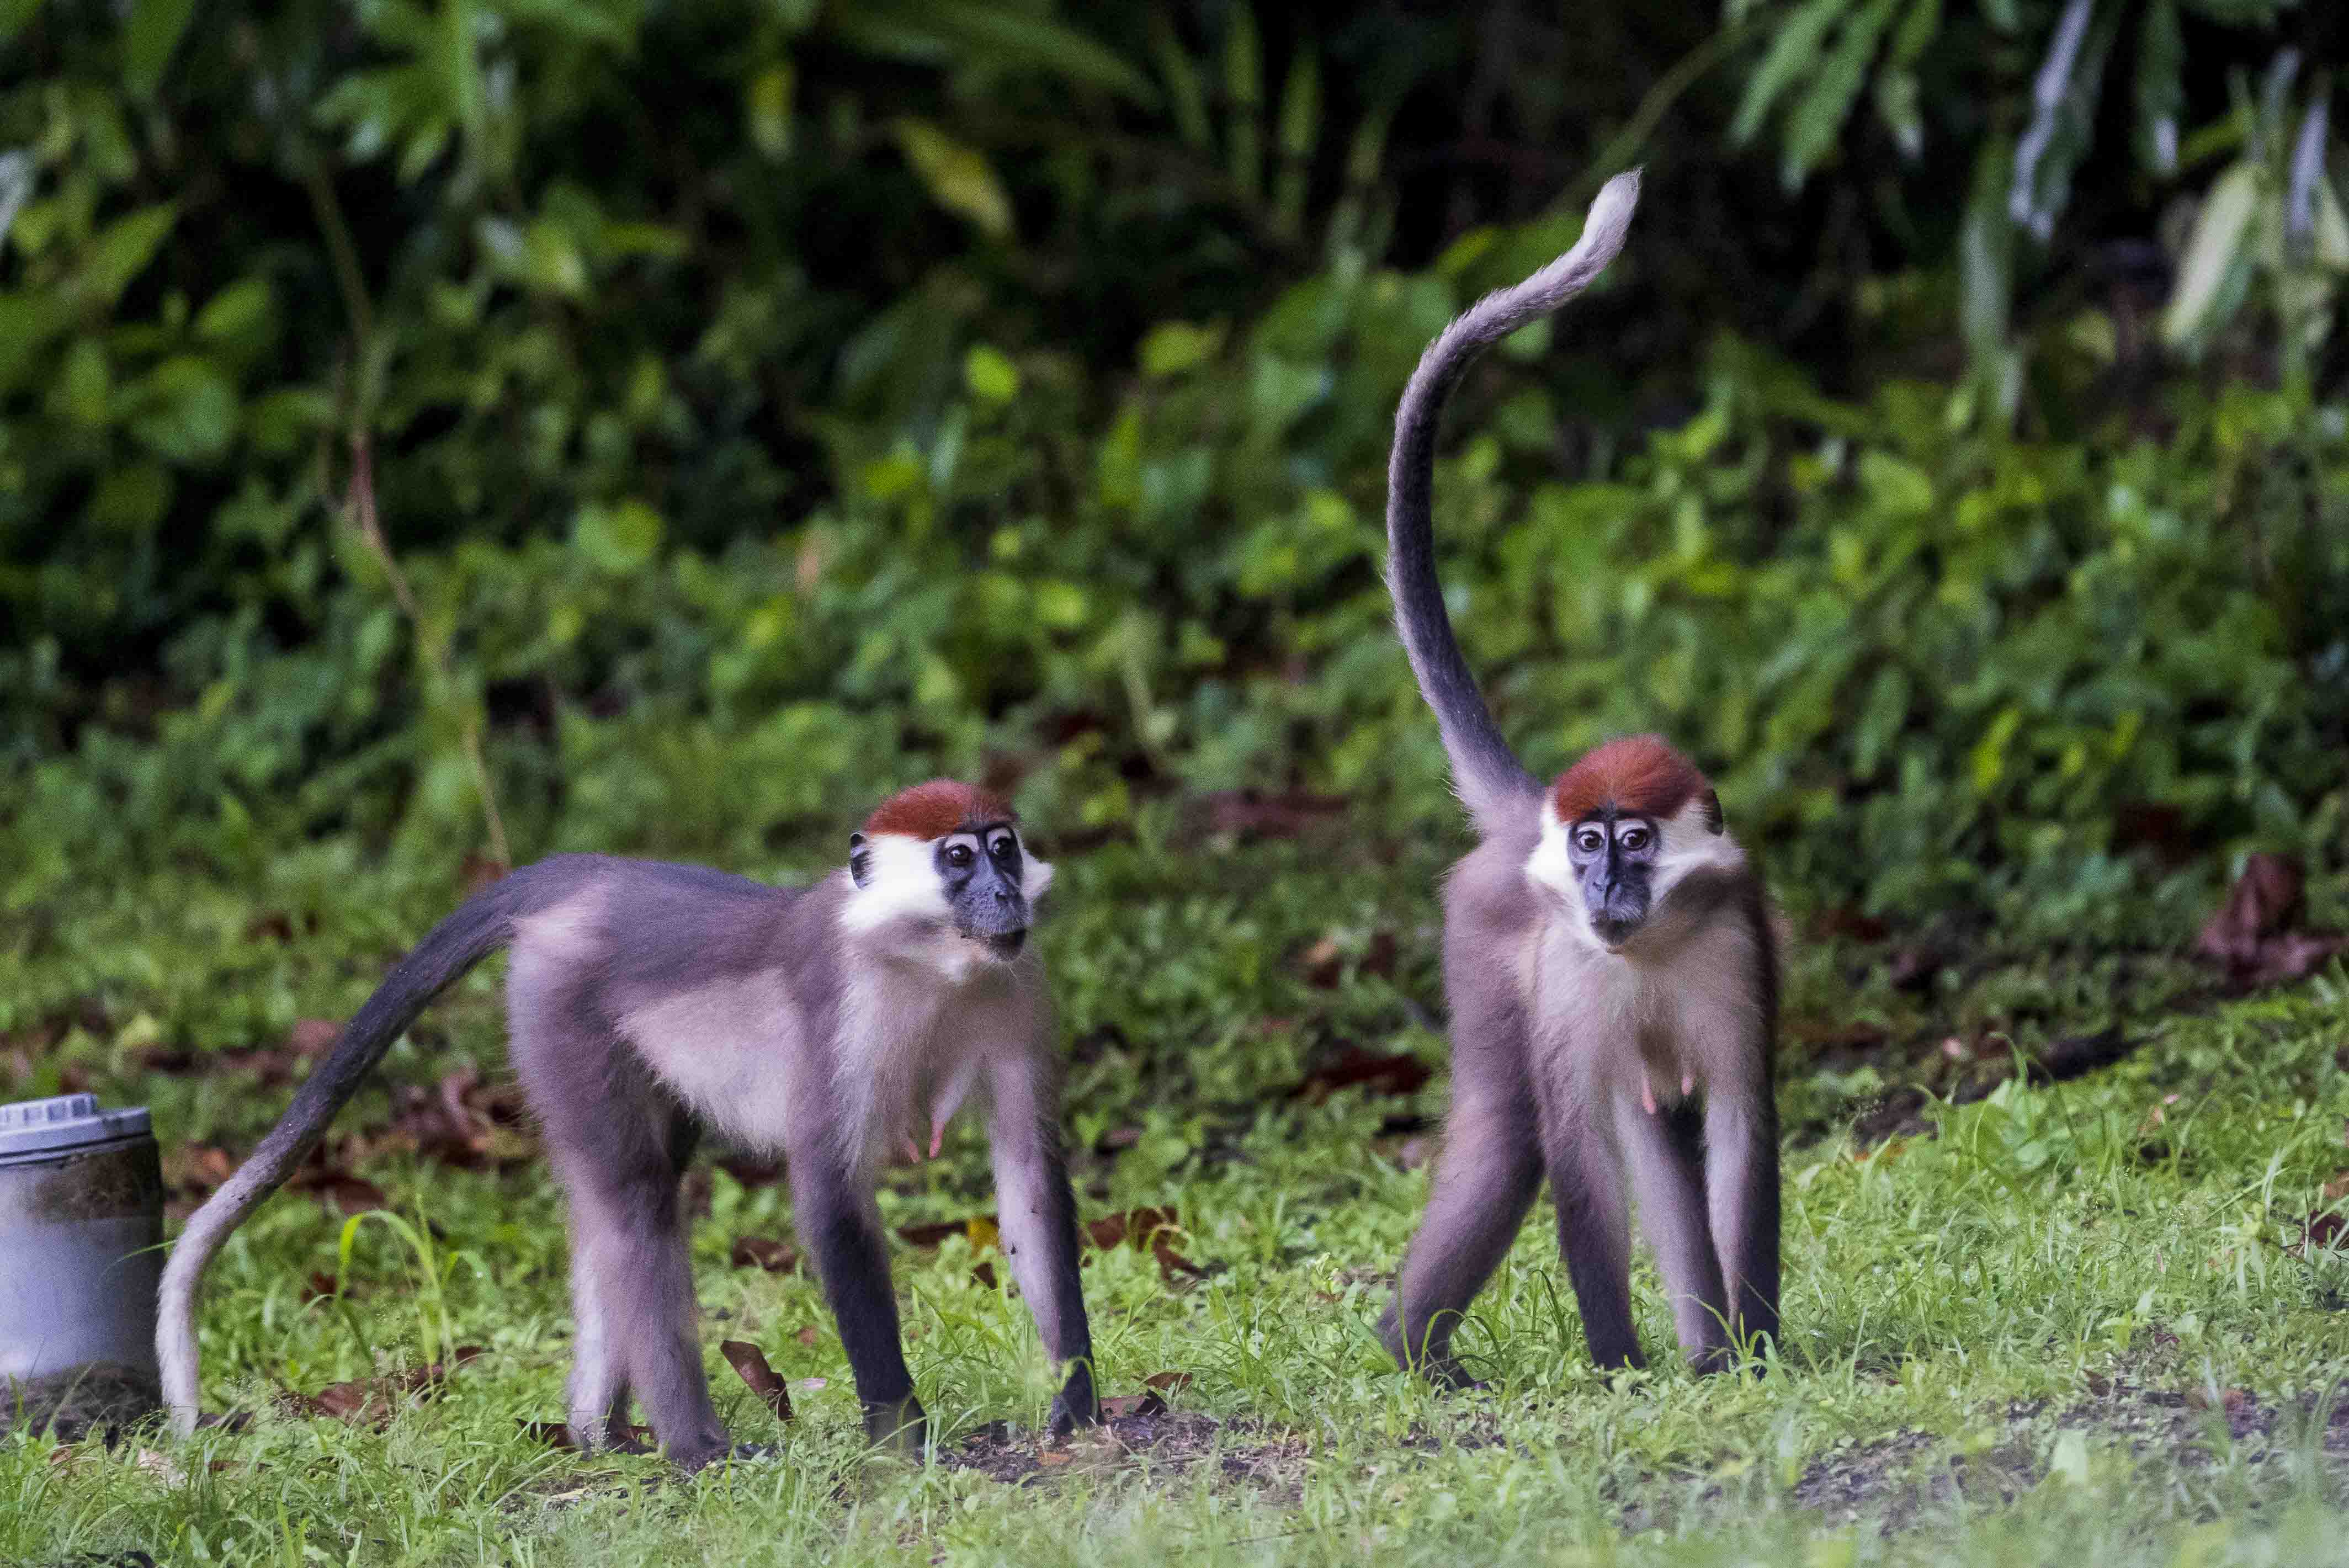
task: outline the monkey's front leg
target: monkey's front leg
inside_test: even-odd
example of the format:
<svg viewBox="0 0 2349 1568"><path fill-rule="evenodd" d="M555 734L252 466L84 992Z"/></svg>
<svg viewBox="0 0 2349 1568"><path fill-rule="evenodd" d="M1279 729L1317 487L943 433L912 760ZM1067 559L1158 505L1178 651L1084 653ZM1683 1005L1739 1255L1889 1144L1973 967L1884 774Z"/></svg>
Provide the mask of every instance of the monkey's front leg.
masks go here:
<svg viewBox="0 0 2349 1568"><path fill-rule="evenodd" d="M1050 1429L1061 1436L1100 1419L1089 1332L1081 1281L1075 1205L1060 1142L1057 1099L1039 1065L1018 1059L1000 1065L991 1075L991 1149L1002 1245L1013 1274L1029 1305L1048 1355L1067 1371L1065 1382L1047 1415Z"/></svg>
<svg viewBox="0 0 2349 1568"><path fill-rule="evenodd" d="M1553 1104L1546 1108L1545 1152L1557 1218L1560 1246L1595 1364L1603 1368L1644 1367L1632 1316L1629 1284L1629 1233L1621 1157L1604 1108L1553 1096Z"/></svg>
<svg viewBox="0 0 2349 1568"><path fill-rule="evenodd" d="M795 1226L809 1243L838 1327L863 1408L868 1439L901 1451L918 1452L926 1438L926 1415L918 1402L904 1356L883 1231L871 1193L834 1158L794 1150L790 1164Z"/></svg>

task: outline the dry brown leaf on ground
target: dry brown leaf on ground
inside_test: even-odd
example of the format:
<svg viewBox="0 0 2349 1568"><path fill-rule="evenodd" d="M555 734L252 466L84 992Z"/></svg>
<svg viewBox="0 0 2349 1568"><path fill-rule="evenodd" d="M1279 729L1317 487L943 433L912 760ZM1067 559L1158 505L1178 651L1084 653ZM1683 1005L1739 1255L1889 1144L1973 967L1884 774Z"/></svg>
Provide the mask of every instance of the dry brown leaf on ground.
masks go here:
<svg viewBox="0 0 2349 1568"><path fill-rule="evenodd" d="M1194 1379L1192 1373L1168 1370L1153 1374L1142 1379L1146 1387L1165 1392L1175 1392L1190 1386Z"/></svg>
<svg viewBox="0 0 2349 1568"><path fill-rule="evenodd" d="M1160 1270L1163 1283L1170 1288L1176 1288L1208 1277L1211 1271L1189 1260L1174 1251L1166 1233L1162 1231L1152 1237L1151 1250Z"/></svg>
<svg viewBox="0 0 2349 1568"><path fill-rule="evenodd" d="M518 1083L485 1081L477 1068L467 1064L446 1074L432 1087L403 1086L395 1090L395 1119L375 1143L378 1150L400 1150L467 1170L519 1165L533 1160L537 1152L525 1099Z"/></svg>
<svg viewBox="0 0 2349 1568"><path fill-rule="evenodd" d="M925 1248L935 1247L952 1236L962 1235L968 1238L976 1251L998 1244L999 1232L996 1214L988 1213L957 1221L904 1226L897 1233L901 1240L911 1245Z"/></svg>
<svg viewBox="0 0 2349 1568"><path fill-rule="evenodd" d="M296 1416L328 1416L349 1423L377 1427L386 1426L401 1404L433 1394L448 1381L451 1367L464 1365L485 1353L481 1346L460 1346L447 1364L438 1361L409 1371L329 1385L313 1396L288 1390L283 1401Z"/></svg>
<svg viewBox="0 0 2349 1568"><path fill-rule="evenodd" d="M1144 1246L1160 1229L1180 1226L1175 1208L1143 1206L1088 1222L1083 1228L1086 1238L1096 1248L1107 1252L1128 1243L1139 1248Z"/></svg>
<svg viewBox="0 0 2349 1568"><path fill-rule="evenodd" d="M790 1422L794 1417L786 1385L772 1368L762 1350L750 1342L731 1339L721 1342L720 1352L751 1391L762 1400L779 1421Z"/></svg>
<svg viewBox="0 0 2349 1568"><path fill-rule="evenodd" d="M2280 855L2260 851L2250 856L2222 906L2202 926L2194 947L2195 955L2223 969L2231 988L2247 991L2298 980L2323 965L2349 943L2349 934L2299 928L2304 914L2302 874L2299 864Z"/></svg>
<svg viewBox="0 0 2349 1568"><path fill-rule="evenodd" d="M2338 1248L2349 1234L2349 1220L2332 1211L2320 1211L2305 1216L2302 1222L2303 1234L2302 1242L2295 1250L2304 1255L2313 1251Z"/></svg>
<svg viewBox="0 0 2349 1568"><path fill-rule="evenodd" d="M1101 1400L1102 1412L1107 1418L1117 1419L1165 1414L1167 1407L1163 1398L1154 1390L1139 1394L1112 1397Z"/></svg>
<svg viewBox="0 0 2349 1568"><path fill-rule="evenodd" d="M345 1217L374 1210L388 1210L393 1206L388 1194L378 1186L327 1157L322 1144L285 1181L288 1190L312 1192Z"/></svg>
<svg viewBox="0 0 2349 1568"><path fill-rule="evenodd" d="M1380 1094L1405 1096L1417 1092L1433 1076L1433 1068L1408 1053L1382 1054L1369 1051L1349 1043L1337 1056L1312 1069L1304 1079L1290 1089L1287 1098L1318 1105L1340 1089L1358 1088Z"/></svg>
<svg viewBox="0 0 2349 1568"><path fill-rule="evenodd" d="M781 1274L794 1272L800 1265L800 1255L794 1247L779 1240L759 1236L745 1236L735 1239L730 1253L730 1264L735 1268L756 1268L771 1273Z"/></svg>
<svg viewBox="0 0 2349 1568"><path fill-rule="evenodd" d="M1344 975L1344 953L1336 937L1325 935L1306 950L1299 961L1307 984L1319 989L1336 988ZM1384 977L1392 975L1400 944L1392 932L1381 930L1373 933L1357 965L1359 973Z"/></svg>
<svg viewBox="0 0 2349 1568"><path fill-rule="evenodd" d="M2069 1037L2050 1043L2027 1056L2026 1075L2031 1082L2041 1083L2067 1081L2123 1060L2140 1042L2129 1037L2118 1025L2090 1034Z"/></svg>
<svg viewBox="0 0 2349 1568"><path fill-rule="evenodd" d="M758 1188L775 1185L782 1181L786 1172L783 1161L732 1156L714 1161L715 1167L725 1171L744 1188Z"/></svg>

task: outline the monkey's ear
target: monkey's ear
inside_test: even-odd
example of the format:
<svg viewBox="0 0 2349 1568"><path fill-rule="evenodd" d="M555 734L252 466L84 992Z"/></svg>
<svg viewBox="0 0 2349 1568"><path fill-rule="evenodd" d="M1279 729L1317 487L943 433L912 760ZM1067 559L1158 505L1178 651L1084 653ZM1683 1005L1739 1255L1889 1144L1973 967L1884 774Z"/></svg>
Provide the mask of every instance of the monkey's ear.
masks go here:
<svg viewBox="0 0 2349 1568"><path fill-rule="evenodd" d="M861 889L865 885L868 879L871 852L864 834L855 831L850 835L849 867L854 885Z"/></svg>

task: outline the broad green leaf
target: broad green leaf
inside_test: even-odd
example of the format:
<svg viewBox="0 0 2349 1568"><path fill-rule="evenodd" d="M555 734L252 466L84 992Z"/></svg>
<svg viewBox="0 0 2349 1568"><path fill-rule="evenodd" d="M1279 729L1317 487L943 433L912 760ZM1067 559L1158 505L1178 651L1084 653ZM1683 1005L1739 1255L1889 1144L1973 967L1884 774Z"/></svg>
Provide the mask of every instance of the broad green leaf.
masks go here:
<svg viewBox="0 0 2349 1568"><path fill-rule="evenodd" d="M2250 239L2261 195L2261 171L2254 162L2244 159L2230 166L2214 183L2199 211L2185 247L2162 325L2163 339L2173 347L2186 347L2203 334L2229 273Z"/></svg>
<svg viewBox="0 0 2349 1568"><path fill-rule="evenodd" d="M1978 158L1971 191L1959 236L1960 322L1974 376L1984 377L2005 349L2011 306L2013 254L2013 222L2006 195L2012 161L2012 146L1993 143Z"/></svg>
<svg viewBox="0 0 2349 1568"><path fill-rule="evenodd" d="M151 371L135 389L128 389L145 407L131 422L132 432L153 451L174 461L192 464L211 461L225 453L235 434L238 407L234 387L208 360L189 354L170 358Z"/></svg>
<svg viewBox="0 0 2349 1568"><path fill-rule="evenodd" d="M792 119L796 74L792 61L785 60L764 68L752 78L746 94L746 119L752 145L770 160L781 161L790 154L792 140Z"/></svg>
<svg viewBox="0 0 2349 1568"><path fill-rule="evenodd" d="M35 175L33 159L29 153L20 150L0 154L0 242L5 242L34 188Z"/></svg>
<svg viewBox="0 0 2349 1568"><path fill-rule="evenodd" d="M1781 95L1801 77L1817 67L1821 46L1829 28L1859 0L1806 0L1804 4L1776 29L1770 48L1748 82L1730 130L1732 144L1742 147L1751 142Z"/></svg>
<svg viewBox="0 0 2349 1568"><path fill-rule="evenodd" d="M1164 4L1152 7L1148 24L1153 54L1167 90L1170 111L1185 144L1203 153L1210 147L1211 134L1205 104L1205 93L1199 73L1179 38Z"/></svg>
<svg viewBox="0 0 2349 1568"><path fill-rule="evenodd" d="M67 325L48 301L36 291L18 294L0 294L0 390L9 390L37 352Z"/></svg>
<svg viewBox="0 0 2349 1568"><path fill-rule="evenodd" d="M1144 337L1139 348L1138 360L1143 375L1152 378L1164 378L1190 371L1207 362L1220 350L1228 328L1220 322L1204 327L1180 321L1160 324Z"/></svg>
<svg viewBox="0 0 2349 1568"><path fill-rule="evenodd" d="M978 344L972 346L966 356L964 366L965 382L974 396L985 402L999 405L1009 403L1018 396L1020 381L1017 366L1000 351L989 345Z"/></svg>
<svg viewBox="0 0 2349 1568"><path fill-rule="evenodd" d="M2329 177L2320 171L2315 183L2312 256L2318 264L2340 272L2349 272L2349 219Z"/></svg>
<svg viewBox="0 0 2349 1568"><path fill-rule="evenodd" d="M2141 165L2164 174L2173 173L2178 166L2178 119L2186 104L2183 77L2185 52L2175 0L2152 0L2140 21L2135 77L2135 135Z"/></svg>
<svg viewBox="0 0 2349 1568"><path fill-rule="evenodd" d="M96 336L82 336L74 342L64 356L63 372L57 386L58 402L68 418L94 430L105 424L112 382L110 370L104 346Z"/></svg>
<svg viewBox="0 0 2349 1568"><path fill-rule="evenodd" d="M1926 48L1939 36L1941 18L1941 0L1911 0L1909 8L1903 15L1888 53L1888 62L1896 68L1906 69L1914 66L1922 57Z"/></svg>
<svg viewBox="0 0 2349 1568"><path fill-rule="evenodd" d="M1253 8L1244 2L1232 6L1226 22L1224 70L1226 93L1234 108L1226 125L1226 166L1234 188L1247 202L1257 200L1262 191L1261 116L1264 98L1259 41Z"/></svg>
<svg viewBox="0 0 2349 1568"><path fill-rule="evenodd" d="M217 293L196 316L193 330L198 338L216 342L241 338L266 322L272 303L270 285L265 277L247 277Z"/></svg>
<svg viewBox="0 0 2349 1568"><path fill-rule="evenodd" d="M659 551L665 530L661 515L641 500L628 499L609 505L592 503L581 507L574 521L572 545L599 570L616 575L637 572L650 563Z"/></svg>
<svg viewBox="0 0 2349 1568"><path fill-rule="evenodd" d="M1835 46L1788 119L1782 178L1789 189L1798 187L1834 145L1856 99L1886 27L1889 26L1899 0L1871 0L1865 9L1847 19Z"/></svg>
<svg viewBox="0 0 2349 1568"><path fill-rule="evenodd" d="M1013 219L1009 198L984 156L923 119L904 117L893 122L892 130L909 164L938 205L968 219L991 238L1009 239L1012 233Z"/></svg>
<svg viewBox="0 0 2349 1568"><path fill-rule="evenodd" d="M139 210L114 222L99 232L86 251L72 279L60 293L74 305L88 309L110 308L125 287L147 267L177 220L176 203L168 202Z"/></svg>
<svg viewBox="0 0 2349 1568"><path fill-rule="evenodd" d="M196 0L134 0L124 33L124 83L133 99L151 98L193 15Z"/></svg>
<svg viewBox="0 0 2349 1568"><path fill-rule="evenodd" d="M1873 95L1878 117L1903 155L1912 161L1921 156L1924 145L1924 133L1921 112L1920 85L1915 72L1904 69L1888 69L1878 76Z"/></svg>
<svg viewBox="0 0 2349 1568"><path fill-rule="evenodd" d="M84 515L89 525L103 531L131 536L142 535L156 527L167 514L174 490L171 477L161 466L151 462L133 462L109 469L92 493Z"/></svg>
<svg viewBox="0 0 2349 1568"><path fill-rule="evenodd" d="M1873 504L1893 517L1907 518L1921 516L1932 511L1935 498L1931 480L1923 470L1886 452L1873 449L1862 453L1858 466L1858 477Z"/></svg>
<svg viewBox="0 0 2349 1568"><path fill-rule="evenodd" d="M1103 88L1144 109L1156 108L1159 95L1145 76L1120 55L1071 27L988 0L867 0L854 10L872 12L874 20L894 20L909 32L927 31L941 35L958 46L952 54L964 58L981 52L999 67L1047 71L1070 80Z"/></svg>

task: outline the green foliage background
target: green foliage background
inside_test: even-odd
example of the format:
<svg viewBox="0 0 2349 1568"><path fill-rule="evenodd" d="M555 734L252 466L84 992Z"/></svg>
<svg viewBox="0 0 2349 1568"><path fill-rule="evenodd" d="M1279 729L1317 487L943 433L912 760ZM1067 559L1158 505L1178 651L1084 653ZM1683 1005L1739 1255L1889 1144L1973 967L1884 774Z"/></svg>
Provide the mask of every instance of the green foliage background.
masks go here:
<svg viewBox="0 0 2349 1568"><path fill-rule="evenodd" d="M2175 934L2237 849L2271 846L2340 864L2349 659L2349 417L2331 320L2348 256L2327 121L2336 8L2248 1L1812 0L1661 17L1641 7L1251 11L1247 5L482 0L8 3L0 6L0 900L14 911L160 868L230 878L305 840L440 869L483 846L485 779L514 857L595 846L769 865L818 861L874 793L936 770L1004 782L1048 837L1130 831L1163 799L1198 790L1303 788L1350 794L1381 832L1457 831L1433 735L1385 624L1380 521L1391 407L1419 349L1452 311L1562 249L1599 177L1643 160L1648 192L1627 258L1584 309L1513 341L1463 392L1437 491L1447 579L1471 657L1537 771L1622 728L1661 727L1696 754L1793 900L2075 936Z"/></svg>

